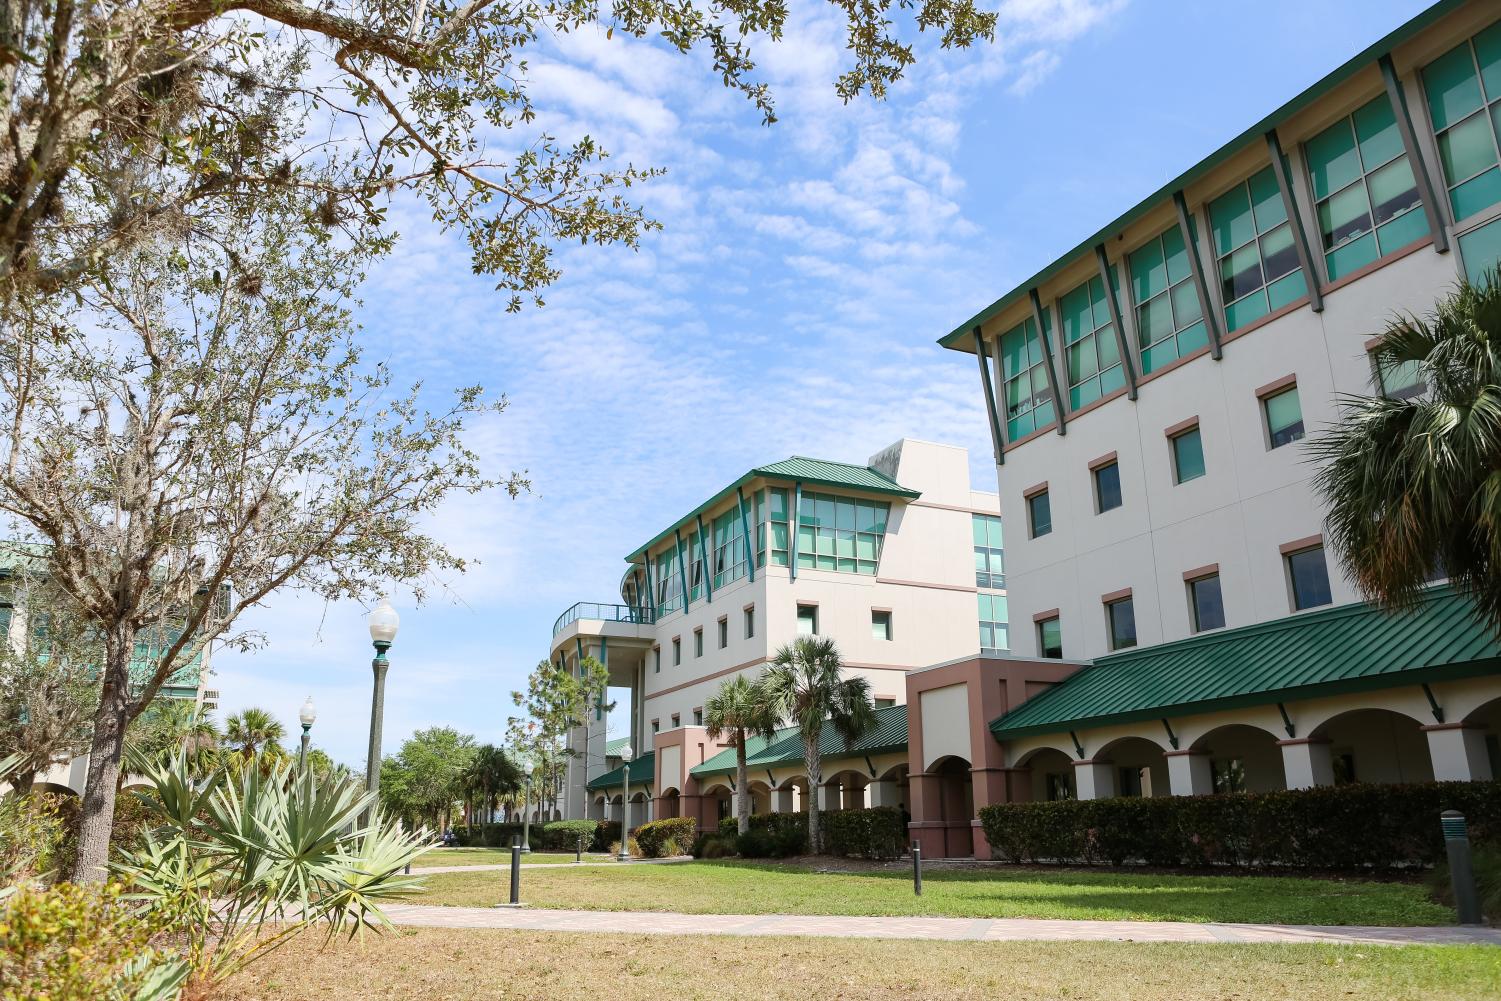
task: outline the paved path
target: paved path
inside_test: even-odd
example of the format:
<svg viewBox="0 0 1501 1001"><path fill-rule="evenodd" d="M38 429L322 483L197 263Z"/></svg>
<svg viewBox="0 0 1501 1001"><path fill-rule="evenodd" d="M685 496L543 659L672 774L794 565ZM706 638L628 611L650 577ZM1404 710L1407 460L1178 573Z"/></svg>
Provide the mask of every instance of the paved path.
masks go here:
<svg viewBox="0 0 1501 1001"><path fill-rule="evenodd" d="M422 927L519 929L523 930L684 935L794 936L989 941L1142 941L1263 943L1268 942L1313 942L1347 944L1501 944L1501 928L1317 926L1212 923L916 917L855 917L771 915L713 915L643 912L451 907L393 903L383 908L395 924Z"/></svg>

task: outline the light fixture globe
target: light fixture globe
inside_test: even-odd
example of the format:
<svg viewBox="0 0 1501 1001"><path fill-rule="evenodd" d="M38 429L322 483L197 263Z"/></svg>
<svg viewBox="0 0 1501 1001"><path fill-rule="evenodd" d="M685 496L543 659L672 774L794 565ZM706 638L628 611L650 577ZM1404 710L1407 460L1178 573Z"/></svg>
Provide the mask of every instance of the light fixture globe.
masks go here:
<svg viewBox="0 0 1501 1001"><path fill-rule="evenodd" d="M399 615L387 597L382 597L368 617L369 632L373 643L389 645L394 641L399 625Z"/></svg>
<svg viewBox="0 0 1501 1001"><path fill-rule="evenodd" d="M628 762L632 760L633 756L633 751L628 742L619 749L619 756L623 762Z"/></svg>
<svg viewBox="0 0 1501 1001"><path fill-rule="evenodd" d="M316 709L312 697L309 695L301 707L299 711L298 717L301 724L306 727L310 727L316 722Z"/></svg>

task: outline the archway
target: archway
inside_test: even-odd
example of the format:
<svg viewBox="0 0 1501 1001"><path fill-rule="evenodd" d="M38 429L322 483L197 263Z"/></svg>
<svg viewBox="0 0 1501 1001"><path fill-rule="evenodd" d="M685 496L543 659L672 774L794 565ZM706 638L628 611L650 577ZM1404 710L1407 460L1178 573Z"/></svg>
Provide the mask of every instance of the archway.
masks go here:
<svg viewBox="0 0 1501 1001"><path fill-rule="evenodd" d="M1490 778L1494 779L1501 778L1501 698L1497 698L1481 705L1467 715L1463 722L1478 729L1484 752L1483 756L1490 769Z"/></svg>
<svg viewBox="0 0 1501 1001"><path fill-rule="evenodd" d="M1228 724L1210 730L1193 743L1193 749L1205 753L1209 758L1211 792L1218 793L1277 791L1287 788L1282 754L1275 735L1258 727L1247 724Z"/></svg>
<svg viewBox="0 0 1501 1001"><path fill-rule="evenodd" d="M806 812L808 805L808 793L809 785L806 776L796 775L783 780L772 792L775 811L781 813Z"/></svg>
<svg viewBox="0 0 1501 1001"><path fill-rule="evenodd" d="M749 809L751 814L762 814L771 812L771 788L767 783L759 781L750 781L748 787L750 800Z"/></svg>
<svg viewBox="0 0 1501 1001"><path fill-rule="evenodd" d="M1167 759L1161 746L1146 738L1132 736L1112 741L1101 749L1097 756L1111 761L1114 769L1114 792L1116 796L1148 798L1170 795Z"/></svg>
<svg viewBox="0 0 1501 1001"><path fill-rule="evenodd" d="M1024 768L1030 773L1029 787L1032 801L1037 802L1077 799L1077 789L1073 759L1063 750L1052 747L1045 747L1031 751L1018 760L1015 767Z"/></svg>
<svg viewBox="0 0 1501 1001"><path fill-rule="evenodd" d="M644 791L635 791L630 798L631 807L630 816L633 827L652 820L651 805L651 800Z"/></svg>
<svg viewBox="0 0 1501 1001"><path fill-rule="evenodd" d="M853 810L864 809L867 805L867 787L870 781L868 775L852 769L845 769L826 775L824 783L827 797L820 805L827 810Z"/></svg>
<svg viewBox="0 0 1501 1001"><path fill-rule="evenodd" d="M600 794L595 796L591 799L589 804L588 819L590 819L602 821L606 819L606 801L604 795Z"/></svg>
<svg viewBox="0 0 1501 1001"><path fill-rule="evenodd" d="M725 819L734 816L733 794L727 785L717 784L712 787L702 791L704 813L702 815L703 819L710 822L707 826L712 827Z"/></svg>
<svg viewBox="0 0 1501 1001"><path fill-rule="evenodd" d="M939 814L946 830L945 836L947 857L968 857L974 854L971 822L974 816L972 776L970 762L956 756L950 756L939 760L929 772L937 777L940 806Z"/></svg>
<svg viewBox="0 0 1501 1001"><path fill-rule="evenodd" d="M675 788L669 788L661 792L656 799L654 812L657 819L675 818L681 815L681 807L679 790Z"/></svg>
<svg viewBox="0 0 1501 1001"><path fill-rule="evenodd" d="M1313 729L1311 736L1327 741L1335 784L1362 782L1382 784L1425 782L1433 781L1433 769L1426 736L1419 721L1405 714L1386 709L1368 708L1347 711L1332 717Z"/></svg>
<svg viewBox="0 0 1501 1001"><path fill-rule="evenodd" d="M871 783L869 790L870 805L895 807L910 819L910 803L909 766L905 762L891 767Z"/></svg>

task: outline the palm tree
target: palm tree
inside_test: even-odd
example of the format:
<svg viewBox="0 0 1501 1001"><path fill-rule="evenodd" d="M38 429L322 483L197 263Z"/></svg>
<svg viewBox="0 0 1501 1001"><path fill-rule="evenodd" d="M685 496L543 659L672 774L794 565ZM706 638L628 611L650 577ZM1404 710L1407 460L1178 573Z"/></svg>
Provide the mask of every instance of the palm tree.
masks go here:
<svg viewBox="0 0 1501 1001"><path fill-rule="evenodd" d="M736 752L736 810L738 832L744 834L749 830L750 802L747 771L747 740L756 736L771 738L779 720L761 685L740 674L723 683L717 692L706 701L704 707L704 721L708 738L715 741L726 735Z"/></svg>
<svg viewBox="0 0 1501 1001"><path fill-rule="evenodd" d="M268 765L286 756L280 742L285 736L284 725L266 710L254 707L249 707L227 718L224 734L225 742L241 760L242 764L248 765L254 760Z"/></svg>
<svg viewBox="0 0 1501 1001"><path fill-rule="evenodd" d="M858 676L844 677L842 660L832 639L802 635L795 643L781 647L760 680L772 709L778 719L787 721L798 729L803 743L810 790L808 809L808 831L811 850L817 854L822 848L818 794L822 781L820 738L826 721L832 724L837 735L849 746L873 724L874 708L868 679Z"/></svg>
<svg viewBox="0 0 1501 1001"><path fill-rule="evenodd" d="M1328 508L1327 529L1343 567L1365 595L1386 608L1410 608L1430 581L1444 575L1475 600L1480 616L1501 636L1501 269L1477 285L1463 284L1426 318L1397 317L1390 322L1376 356L1384 372L1403 367L1420 378L1425 390L1414 398L1347 397L1340 401L1340 420L1309 444L1314 458L1325 463L1314 481Z"/></svg>
<svg viewBox="0 0 1501 1001"><path fill-rule="evenodd" d="M127 733L127 752L138 765L157 764L182 752L190 775L200 779L218 765L220 734L208 710L201 709L195 702L179 699L160 699L153 702Z"/></svg>

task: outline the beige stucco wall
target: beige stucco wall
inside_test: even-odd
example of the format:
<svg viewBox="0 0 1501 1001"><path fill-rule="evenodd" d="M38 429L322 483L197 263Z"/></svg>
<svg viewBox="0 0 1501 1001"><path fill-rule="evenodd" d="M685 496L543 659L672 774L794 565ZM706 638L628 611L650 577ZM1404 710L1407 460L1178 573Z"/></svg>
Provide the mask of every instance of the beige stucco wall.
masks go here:
<svg viewBox="0 0 1501 1001"><path fill-rule="evenodd" d="M962 683L941 688L922 691L919 696L923 739L923 755L922 767L925 772L938 760L949 755L968 761L972 756L968 693L968 686Z"/></svg>

